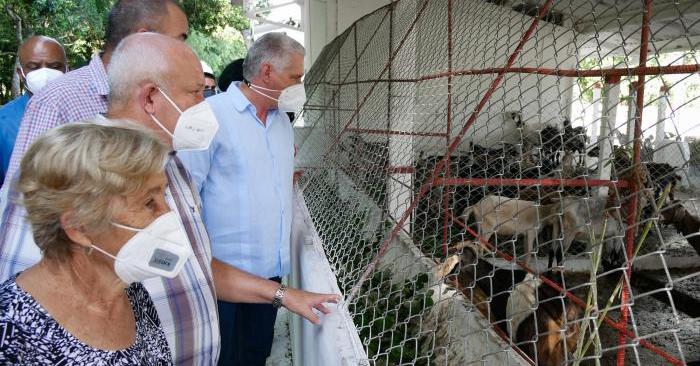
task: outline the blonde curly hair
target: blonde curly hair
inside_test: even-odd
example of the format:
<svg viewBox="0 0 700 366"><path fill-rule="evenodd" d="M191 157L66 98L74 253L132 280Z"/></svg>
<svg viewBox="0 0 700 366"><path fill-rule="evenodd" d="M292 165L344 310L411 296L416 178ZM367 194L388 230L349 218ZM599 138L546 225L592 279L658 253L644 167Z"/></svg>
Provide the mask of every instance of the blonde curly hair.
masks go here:
<svg viewBox="0 0 700 366"><path fill-rule="evenodd" d="M65 233L61 220L63 214L68 213L66 227L81 227L91 231L98 232L108 227L113 215L114 200L137 190L152 176L162 172L171 149L153 133L139 126L127 122L107 126L100 120L94 119L60 126L47 132L31 145L21 162L18 189L23 195L21 202L27 210L27 219L31 223L35 241L45 258L62 260L70 256L72 242Z"/></svg>

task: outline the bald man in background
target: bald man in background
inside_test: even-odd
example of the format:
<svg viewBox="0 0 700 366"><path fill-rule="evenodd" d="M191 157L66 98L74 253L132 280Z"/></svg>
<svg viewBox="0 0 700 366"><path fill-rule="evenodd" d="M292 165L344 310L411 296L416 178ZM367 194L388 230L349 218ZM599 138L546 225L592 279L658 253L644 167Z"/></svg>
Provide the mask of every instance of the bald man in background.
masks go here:
<svg viewBox="0 0 700 366"><path fill-rule="evenodd" d="M28 38L18 49L19 67L16 69L25 93L0 108L0 156L1 170L0 185L3 184L20 123L30 98L50 82L63 75L68 70L66 54L62 45L53 38L39 35Z"/></svg>

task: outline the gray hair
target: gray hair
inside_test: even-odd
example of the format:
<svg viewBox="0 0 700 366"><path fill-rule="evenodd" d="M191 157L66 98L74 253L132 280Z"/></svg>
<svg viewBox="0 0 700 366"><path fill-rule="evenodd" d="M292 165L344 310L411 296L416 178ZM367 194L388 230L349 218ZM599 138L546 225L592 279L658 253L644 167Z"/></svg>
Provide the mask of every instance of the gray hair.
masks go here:
<svg viewBox="0 0 700 366"><path fill-rule="evenodd" d="M66 124L48 131L34 142L22 159L18 184L19 192L23 193L22 204L27 208L27 219L31 224L35 241L47 259L61 260L70 257L72 242L66 234L60 217L69 212L68 227L82 227L95 233L108 228L113 215L114 200L142 188L146 181L155 174L162 173L171 149L151 131L133 124L128 124L123 127L105 126L97 118L77 123Z"/></svg>
<svg viewBox="0 0 700 366"><path fill-rule="evenodd" d="M260 68L263 63L267 62L271 63L274 67L280 70L287 66L289 55L295 53L305 55L305 49L301 44L285 34L280 32L272 32L263 35L255 41L248 51L247 55L243 63L243 75L245 79L250 81L260 72Z"/></svg>
<svg viewBox="0 0 700 366"><path fill-rule="evenodd" d="M183 42L160 34L149 32L131 34L118 45L111 57L108 67L108 76L110 91L109 100L111 105L125 105L133 96L134 90L144 82L152 82L165 89L169 84L168 73L173 71L170 67L169 57L177 57L173 51L192 50Z"/></svg>

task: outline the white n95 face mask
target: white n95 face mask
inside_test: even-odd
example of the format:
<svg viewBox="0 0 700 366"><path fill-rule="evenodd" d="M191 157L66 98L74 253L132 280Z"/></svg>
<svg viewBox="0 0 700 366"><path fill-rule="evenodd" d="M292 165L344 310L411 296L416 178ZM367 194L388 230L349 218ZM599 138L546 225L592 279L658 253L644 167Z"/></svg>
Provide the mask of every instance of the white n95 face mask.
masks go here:
<svg viewBox="0 0 700 366"><path fill-rule="evenodd" d="M258 89L275 92L281 91L280 90L268 89L254 84L250 84L252 90L270 99L278 102L278 109L283 112L288 112L297 113L302 109L307 98L305 92L304 85L300 83L288 87L282 90L278 98L274 98L257 90Z"/></svg>
<svg viewBox="0 0 700 366"><path fill-rule="evenodd" d="M193 254L189 240L176 213L172 211L162 215L156 219L144 229L139 229L115 223L111 224L117 227L136 232L134 236L128 240L115 256L94 245L92 247L115 260L114 268L117 275L123 282L129 284L160 276L172 279L178 275L187 261Z"/></svg>
<svg viewBox="0 0 700 366"><path fill-rule="evenodd" d="M25 79L25 86L31 93L36 94L46 86L50 82L58 78L64 74L64 73L58 70L53 69L49 68L42 68L35 70L31 71L25 75L23 70L21 67L20 69Z"/></svg>
<svg viewBox="0 0 700 366"><path fill-rule="evenodd" d="M215 115L208 102L205 100L183 111L176 105L168 95L159 88L158 89L166 99L180 114L176 124L175 130L171 133L154 115L150 115L153 121L164 131L172 137L173 143L173 149L176 151L199 150L206 150L210 145L218 129L219 125Z"/></svg>

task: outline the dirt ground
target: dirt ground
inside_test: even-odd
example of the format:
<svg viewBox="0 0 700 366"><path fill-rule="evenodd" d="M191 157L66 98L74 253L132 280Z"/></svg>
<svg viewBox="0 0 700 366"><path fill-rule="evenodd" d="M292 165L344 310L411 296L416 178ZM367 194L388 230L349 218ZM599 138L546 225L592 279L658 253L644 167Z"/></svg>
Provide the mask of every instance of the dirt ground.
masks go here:
<svg viewBox="0 0 700 366"><path fill-rule="evenodd" d="M634 287L632 293L632 317L628 324L628 329L635 331L639 338L645 339L674 357L680 358L683 354L686 362L700 361L700 318L694 318L676 309L675 303L671 301L672 306L653 297L653 293L668 298L671 293L663 287L640 292ZM697 269L672 270L670 284L676 289L688 294L692 294L696 301L700 301L700 276ZM638 344L632 344L628 338L625 365L659 365L668 364L663 358ZM603 352L601 360L603 365L616 365L618 332L610 326L604 324L600 329ZM621 274L617 273L597 279L599 308L603 308L619 279ZM587 275L575 275L567 279L567 287L571 288L587 283L588 279ZM669 283L666 271L644 272L644 275L664 283ZM589 286L583 286L573 292L585 299ZM612 310L608 313L609 319L618 320L621 313L617 310ZM618 300L614 305L620 305Z"/></svg>
<svg viewBox="0 0 700 366"><path fill-rule="evenodd" d="M645 243L645 247L640 251L640 255L651 253L667 270L637 271L631 275L643 275L644 289L632 287L632 317L628 323L628 328L636 333L639 337L662 349L670 355L686 362L700 362L700 317L696 317L700 309L700 258L684 237L673 228L660 225L652 229ZM641 365L645 366L669 364L666 360L639 344L627 339L625 358L625 365ZM605 323L600 329L603 350L601 360L602 365L616 365L619 332ZM613 290L620 278L620 271L599 278L597 282L599 307L603 308ZM588 274L573 274L567 277L566 288L576 288L573 292L582 299L586 298L588 291ZM697 193L685 191L675 195L692 214L700 215L700 200ZM679 259L686 261L691 258L691 268L674 268L672 262ZM611 310L608 314L609 318L617 321L620 316L620 310ZM682 294L682 299L672 296L672 291ZM695 313L695 317L682 311L682 308ZM591 365L595 364L590 361L582 364ZM692 265L693 258L698 265ZM614 305L619 306L619 299Z"/></svg>
<svg viewBox="0 0 700 366"><path fill-rule="evenodd" d="M652 228L639 255L657 262L649 268L665 268L661 270L651 270L637 269L632 275L633 280L632 295L632 312L627 328L638 336L637 341L627 338L625 346L625 365L653 366L671 364L662 357L638 343L640 339L647 341L673 357L687 363L700 362L700 273L700 257L681 234L674 227L659 225ZM603 324L599 332L602 344L601 364L608 366L617 365L619 332L607 324ZM604 307L623 273L618 270L597 279L597 298L600 310ZM567 274L566 288L585 301L589 290L589 278L587 273ZM700 197L697 193L685 191L675 195L691 213L700 216ZM616 322L620 317L619 309L608 312L608 317ZM591 358L581 365L594 365L592 347L588 354ZM502 249L513 252L512 244L508 243ZM620 308L619 298L612 308ZM579 257L583 259L587 255L580 252ZM517 252L521 252L520 247L516 247ZM576 257L576 252L568 254Z"/></svg>
<svg viewBox="0 0 700 366"><path fill-rule="evenodd" d="M693 268L678 269L667 266L667 270L639 272L644 276L657 282L641 291L633 287L633 318L629 323L629 329L636 329L638 336L661 348L674 357L679 358L683 355L686 362L700 361L700 317L693 317L678 309L684 308L696 311L700 304L700 258L683 237L674 228L660 226L658 230L653 229L646 243L647 247L642 253L660 251L659 260L662 256L667 264L674 258L695 258L698 264ZM640 345L630 345L626 352L625 364L634 365L657 365L668 364L664 359ZM603 352L603 365L615 365L617 349L611 349L617 346L618 332L609 326L605 326L600 330L604 348L610 347L608 351ZM606 301L620 277L617 275L602 277L598 282L599 301ZM700 214L700 202L696 193L680 192L675 195L689 211L696 215ZM687 296L681 305L678 299L671 299L671 289ZM611 319L619 319L619 310L610 313ZM585 283L585 277L578 280ZM667 300L662 302L659 297Z"/></svg>

